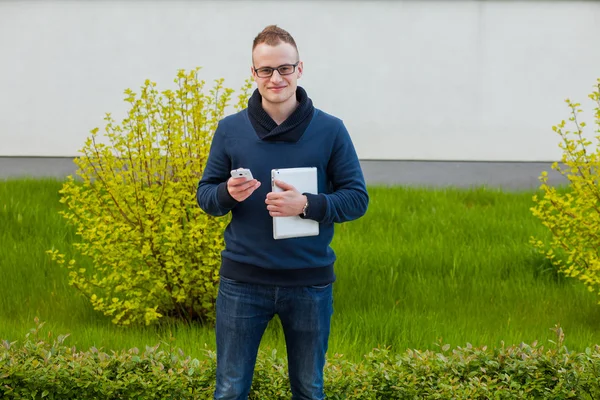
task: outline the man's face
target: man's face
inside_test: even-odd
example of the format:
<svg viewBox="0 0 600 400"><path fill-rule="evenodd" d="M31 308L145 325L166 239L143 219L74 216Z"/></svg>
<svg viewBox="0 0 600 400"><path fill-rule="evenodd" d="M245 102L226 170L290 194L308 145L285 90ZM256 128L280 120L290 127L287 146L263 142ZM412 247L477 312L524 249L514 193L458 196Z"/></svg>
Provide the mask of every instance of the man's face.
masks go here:
<svg viewBox="0 0 600 400"><path fill-rule="evenodd" d="M252 69L252 74L256 83L263 100L273 104L273 105L290 101L291 97L295 100L295 93L297 86L297 80L302 74L303 66L302 62L298 62L298 55L296 50L292 45L282 42L275 46L271 46L264 43L257 45L253 51L252 55L254 65ZM262 77L255 70L259 70L266 67L275 68L282 66L287 66L282 68L284 74L289 70L294 70L289 66L298 63L293 73L287 75L282 75L275 69L270 77Z"/></svg>

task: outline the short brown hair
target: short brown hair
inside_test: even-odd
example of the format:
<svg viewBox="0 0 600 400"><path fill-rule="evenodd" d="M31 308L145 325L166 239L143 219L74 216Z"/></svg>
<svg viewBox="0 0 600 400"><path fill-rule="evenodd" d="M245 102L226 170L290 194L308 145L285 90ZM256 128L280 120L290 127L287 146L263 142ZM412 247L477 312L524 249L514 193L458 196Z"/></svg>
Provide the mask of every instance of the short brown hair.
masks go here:
<svg viewBox="0 0 600 400"><path fill-rule="evenodd" d="M252 51L260 44L264 43L270 46L275 46L281 43L281 42L290 44L298 51L295 41L289 32L285 30L274 25L269 25L262 30L254 39L253 44Z"/></svg>

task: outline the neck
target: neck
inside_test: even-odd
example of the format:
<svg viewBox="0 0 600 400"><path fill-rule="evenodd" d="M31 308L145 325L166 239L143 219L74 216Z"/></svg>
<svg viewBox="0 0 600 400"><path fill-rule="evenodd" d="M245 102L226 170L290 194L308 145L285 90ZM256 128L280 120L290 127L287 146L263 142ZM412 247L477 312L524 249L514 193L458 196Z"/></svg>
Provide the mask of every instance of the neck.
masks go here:
<svg viewBox="0 0 600 400"><path fill-rule="evenodd" d="M296 97L296 94L284 102L282 103L271 103L265 100L263 96L262 102L262 106L266 113L279 125L280 125L293 113L296 108L298 104Z"/></svg>

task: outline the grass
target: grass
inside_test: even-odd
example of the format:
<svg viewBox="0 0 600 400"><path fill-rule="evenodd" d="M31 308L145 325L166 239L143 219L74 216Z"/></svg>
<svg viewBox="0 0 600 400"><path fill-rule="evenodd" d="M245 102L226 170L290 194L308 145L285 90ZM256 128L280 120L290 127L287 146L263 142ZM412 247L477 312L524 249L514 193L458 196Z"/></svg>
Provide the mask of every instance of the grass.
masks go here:
<svg viewBox="0 0 600 400"><path fill-rule="evenodd" d="M545 228L530 213L532 192L508 193L480 189L467 191L454 190L374 189L370 192L373 199L367 218L339 228L339 240L335 243L340 256L338 270L337 335L333 335L333 348L348 348L353 344L363 350L374 345L388 345L399 351L409 348L429 348L439 339L454 346L466 344L499 346L502 340L508 344L549 340L554 334L548 329L559 323L567 333L567 347L580 350L600 340L600 312L596 296L590 293L577 281L564 278L541 256L534 252L528 242L529 236L548 237Z"/></svg>
<svg viewBox="0 0 600 400"><path fill-rule="evenodd" d="M495 346L537 341L544 343L556 336L550 329L559 323L566 333L566 347L578 351L600 342L600 311L597 296L587 291L579 281L564 278L541 256L535 253L528 242L530 236L547 237L546 229L530 213L532 192L504 192L480 188L467 190L451 189L437 190L370 187L371 203L367 215L359 220L338 226L333 246L338 255L330 352L343 354L351 360L358 360L376 346L387 346L401 353L407 348L428 349L441 342L460 347L466 344ZM71 333L70 344L85 349L94 346L109 349L142 347L175 338L173 343L187 354L201 358L203 348L214 348L214 333L210 328L182 324L145 328L119 328L97 312L68 284L66 270L53 263L44 252L53 246L64 251L75 238L58 213L60 181L51 180L0 180L0 339L21 340L38 316L53 333ZM284 339L275 319L264 336L262 346L284 352Z"/></svg>

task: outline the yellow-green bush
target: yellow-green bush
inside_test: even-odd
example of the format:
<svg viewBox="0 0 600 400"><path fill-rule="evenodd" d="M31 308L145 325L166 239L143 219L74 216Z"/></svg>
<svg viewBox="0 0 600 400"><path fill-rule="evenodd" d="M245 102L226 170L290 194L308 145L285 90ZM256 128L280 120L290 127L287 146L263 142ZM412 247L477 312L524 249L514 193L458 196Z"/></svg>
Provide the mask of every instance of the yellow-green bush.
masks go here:
<svg viewBox="0 0 600 400"><path fill-rule="evenodd" d="M119 125L106 113L105 141L99 140L97 128L93 129L75 162L80 180L70 176L60 191L65 208L61 213L75 229L80 240L73 244L76 251L90 260L91 267L84 268L73 258L69 260L57 249L48 250L53 259L69 269L70 283L88 298L95 309L111 317L115 324L150 324L164 316L213 322L223 228L228 222L227 218L216 219L203 213L196 203L195 192L208 156L212 136L231 99L233 90L223 87L223 80L218 80L208 94L204 93L205 82L198 79L198 68L188 72L180 70L175 79L178 88L159 93L154 82L146 80L139 95L128 89L124 91L130 111ZM243 108L247 101L251 83L247 80L238 98L236 109Z"/></svg>
<svg viewBox="0 0 600 400"><path fill-rule="evenodd" d="M562 138L560 145L563 152L560 165L554 162L552 169L557 170L568 179L568 190L560 190L547 184L548 172L543 172L541 177L543 196L534 196L535 205L531 210L551 232L551 240L547 242L532 237L532 243L567 276L578 278L593 292L600 293L600 148L597 144L600 140L600 78L593 91L589 96L595 103L594 118L596 126L594 143L583 134L586 124L577 117L582 111L580 104L565 100L571 110L570 121L574 128L572 131L566 128L567 123L563 121L552 129Z"/></svg>

